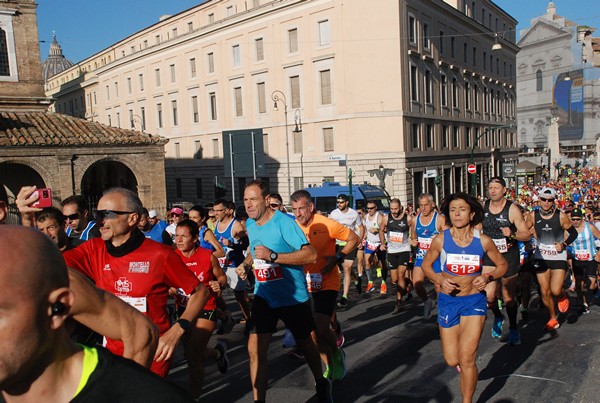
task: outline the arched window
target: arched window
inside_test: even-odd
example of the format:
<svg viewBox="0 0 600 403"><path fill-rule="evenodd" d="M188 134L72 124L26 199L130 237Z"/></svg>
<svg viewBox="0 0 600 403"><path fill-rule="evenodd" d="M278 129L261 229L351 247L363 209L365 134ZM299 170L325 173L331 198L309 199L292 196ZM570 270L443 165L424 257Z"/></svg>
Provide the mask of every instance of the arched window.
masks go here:
<svg viewBox="0 0 600 403"><path fill-rule="evenodd" d="M10 70L9 59L7 39L6 31L0 28L0 76L10 76Z"/></svg>
<svg viewBox="0 0 600 403"><path fill-rule="evenodd" d="M536 72L536 91L538 91L538 92L543 90L543 77L541 69L538 69Z"/></svg>

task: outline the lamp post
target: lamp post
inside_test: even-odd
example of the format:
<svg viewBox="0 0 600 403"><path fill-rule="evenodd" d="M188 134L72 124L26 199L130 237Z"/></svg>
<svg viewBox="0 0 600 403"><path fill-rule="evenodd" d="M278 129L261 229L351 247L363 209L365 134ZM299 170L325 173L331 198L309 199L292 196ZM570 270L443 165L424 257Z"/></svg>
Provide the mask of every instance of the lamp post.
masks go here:
<svg viewBox="0 0 600 403"><path fill-rule="evenodd" d="M286 100L285 94L279 90L275 90L272 94L272 99L274 102L274 111L278 111L278 102L280 102L284 105L285 125L285 139L286 143L287 165L287 170L288 192L288 201L291 196L291 185L290 162L289 146L288 131L288 108Z"/></svg>
<svg viewBox="0 0 600 403"><path fill-rule="evenodd" d="M508 128L513 128L514 126L512 123L507 125L501 125L488 128L475 137L473 144L471 148L470 153L469 164L474 164L474 151L478 144L479 139L489 132L490 130ZM472 173L470 180L470 193L472 196L476 196L477 178L478 173Z"/></svg>
<svg viewBox="0 0 600 403"><path fill-rule="evenodd" d="M144 132L145 128L144 121L139 115L133 114L135 115L131 115L130 124L131 122L131 129L134 130L135 130L135 121L138 119L141 127L141 131Z"/></svg>
<svg viewBox="0 0 600 403"><path fill-rule="evenodd" d="M300 159L301 175L302 187L304 187L303 180L304 176L303 163L303 132L301 118L301 114L300 109L296 109L294 114L294 118L295 128L291 131L297 136L301 136L300 147ZM294 136L294 144L296 144L296 140ZM294 150L296 152L298 151Z"/></svg>
<svg viewBox="0 0 600 403"><path fill-rule="evenodd" d="M72 185L72 194L74 195L76 194L75 179L75 171L74 173L75 167L75 162L78 158L79 157L75 154L73 154L70 160L71 173Z"/></svg>

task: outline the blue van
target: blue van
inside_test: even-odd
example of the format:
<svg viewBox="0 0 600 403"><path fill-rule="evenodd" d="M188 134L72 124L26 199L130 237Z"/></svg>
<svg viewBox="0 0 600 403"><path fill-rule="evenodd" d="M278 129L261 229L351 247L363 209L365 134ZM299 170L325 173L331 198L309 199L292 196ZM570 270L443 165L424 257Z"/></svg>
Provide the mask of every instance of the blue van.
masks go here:
<svg viewBox="0 0 600 403"><path fill-rule="evenodd" d="M312 187L304 189L311 194L315 205L315 210L328 214L338 207L336 202L338 194L347 194L350 198L349 186L344 186L337 182L325 182L319 187ZM390 197L386 190L380 186L370 185L358 185L352 184L352 196L353 202L351 207L355 209L358 207L366 207L367 200L375 202L379 211L389 212L390 201Z"/></svg>

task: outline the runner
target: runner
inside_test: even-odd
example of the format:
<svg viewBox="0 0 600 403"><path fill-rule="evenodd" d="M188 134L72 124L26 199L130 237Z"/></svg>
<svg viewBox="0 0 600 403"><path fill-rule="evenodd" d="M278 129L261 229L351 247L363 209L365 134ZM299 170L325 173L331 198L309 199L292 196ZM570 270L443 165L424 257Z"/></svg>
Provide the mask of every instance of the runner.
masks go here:
<svg viewBox="0 0 600 403"><path fill-rule="evenodd" d="M424 258L429 248L434 237L443 231L446 221L443 216L436 211L433 196L425 193L420 195L418 200L420 211L415 220L413 220L411 230L411 245L417 246L416 258L414 264L412 279L413 285L415 290L424 303L424 318L427 320L431 318L432 311L436 302L428 296L424 285L425 275L421 266ZM433 270L437 273L441 273L441 269L439 261L433 264Z"/></svg>
<svg viewBox="0 0 600 403"><path fill-rule="evenodd" d="M382 231L386 234L387 244L382 244L381 249L387 252L387 261L391 276L392 282L396 287L396 301L392 314L397 314L401 312L402 308L402 296L407 294L406 270L410 260L411 248L409 235L410 229L413 225L413 218L409 215L407 215L399 199L395 198L390 201L390 214L384 217L382 225Z"/></svg>
<svg viewBox="0 0 600 403"><path fill-rule="evenodd" d="M560 327L556 312L554 297L558 298L558 308L561 313L566 313L569 308L569 301L563 287L567 266L566 257L567 259L566 249L578 236L577 230L573 227L570 219L565 213L555 207L556 190L546 186L539 193L539 198L541 205L540 209L535 211L533 229L537 243L537 247L534 253L536 275L540 288L540 296L549 313L550 317L546 326L546 330L554 330ZM564 239L565 230L569 232L568 239Z"/></svg>
<svg viewBox="0 0 600 403"><path fill-rule="evenodd" d="M249 217L247 224L251 253L237 269L237 273L243 280L253 261L256 279L250 324L248 343L251 382L255 402L265 402L268 379L268 348L279 319L292 331L297 344L303 351L308 365L313 375L319 402L332 402L331 382L324 377L317 346L311 337L311 333L315 328L303 266L317 261L317 253L309 243L298 225L279 211L275 211L268 207L267 197L269 193L266 182L255 180L246 185L244 193L244 204Z"/></svg>
<svg viewBox="0 0 600 403"><path fill-rule="evenodd" d="M490 237L482 234L475 227L483 220L483 208L477 199L464 193L450 194L442 203L442 212L450 222L450 228L443 231L441 235L434 238L422 263L422 269L430 280L438 285L439 293L438 321L444 358L448 365L460 369L460 383L463 402L471 402L477 385L478 373L476 362L477 353L486 316L486 299L483 291L487 284L503 276L507 269L507 264ZM482 262L484 254L488 255L495 267L490 273L482 274ZM436 272L432 266L441 259L442 273Z"/></svg>
<svg viewBox="0 0 600 403"><path fill-rule="evenodd" d="M373 280L372 268L378 264L385 265L385 252L380 251L380 246L385 235L381 229L384 217L384 214L377 211L377 204L373 201L368 200L366 204L367 213L362 221L365 228L365 237L364 235L365 244L364 248L367 279L368 283L365 292L369 293L375 290L375 286ZM386 294L386 289L385 278L382 274L381 293ZM387 268L385 272L387 277Z"/></svg>
<svg viewBox="0 0 600 403"><path fill-rule="evenodd" d="M348 196L344 194L337 195L337 208L330 213L329 217L348 228L356 233L358 237L362 240L364 236L364 227L360 216L357 211L349 207L349 200ZM352 267L357 255L357 249L353 249L350 253L345 254L342 264L343 276L343 291L341 299L338 303L338 307L343 308L347 306L352 272ZM337 250L339 252L346 246L346 242L342 240L336 240Z"/></svg>
<svg viewBox="0 0 600 403"><path fill-rule="evenodd" d="M513 202L506 199L507 190L505 179L497 176L490 179L488 186L489 199L484 203L484 218L481 226L482 232L492 238L498 250L504 257L508 264L508 270L502 278L487 285L486 290L488 308L494 313L494 321L491 331L492 337L500 339L502 335L502 329L504 321L504 317L500 311L497 298L498 286L500 281L503 301L509 320L509 330L508 345L517 345L521 343L520 334L517 326L518 306L516 298L519 277L518 275L521 267L518 241L530 241L531 234L520 210ZM492 265L492 261L487 256L483 258L484 272L487 272Z"/></svg>

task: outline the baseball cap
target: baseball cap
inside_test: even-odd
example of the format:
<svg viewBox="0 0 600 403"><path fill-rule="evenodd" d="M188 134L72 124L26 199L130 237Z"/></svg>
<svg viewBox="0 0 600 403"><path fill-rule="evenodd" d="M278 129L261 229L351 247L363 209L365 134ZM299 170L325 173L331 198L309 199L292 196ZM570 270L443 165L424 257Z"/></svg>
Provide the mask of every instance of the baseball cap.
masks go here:
<svg viewBox="0 0 600 403"><path fill-rule="evenodd" d="M581 209L577 208L571 211L571 217L583 217L584 214L583 213Z"/></svg>
<svg viewBox="0 0 600 403"><path fill-rule="evenodd" d="M504 187L506 187L506 182L502 177L498 176L493 176L489 181L489 183L498 183L502 185Z"/></svg>
<svg viewBox="0 0 600 403"><path fill-rule="evenodd" d="M545 187L538 193L539 197L551 198L554 199L556 195L555 189L549 187Z"/></svg>
<svg viewBox="0 0 600 403"><path fill-rule="evenodd" d="M157 213L156 210L150 210L148 216L149 218L153 218L157 217Z"/></svg>
<svg viewBox="0 0 600 403"><path fill-rule="evenodd" d="M348 201L349 199L347 195L345 194L340 194L337 196L337 200L339 200Z"/></svg>
<svg viewBox="0 0 600 403"><path fill-rule="evenodd" d="M181 208L175 207L170 210L170 214L182 215L183 214L183 210Z"/></svg>

